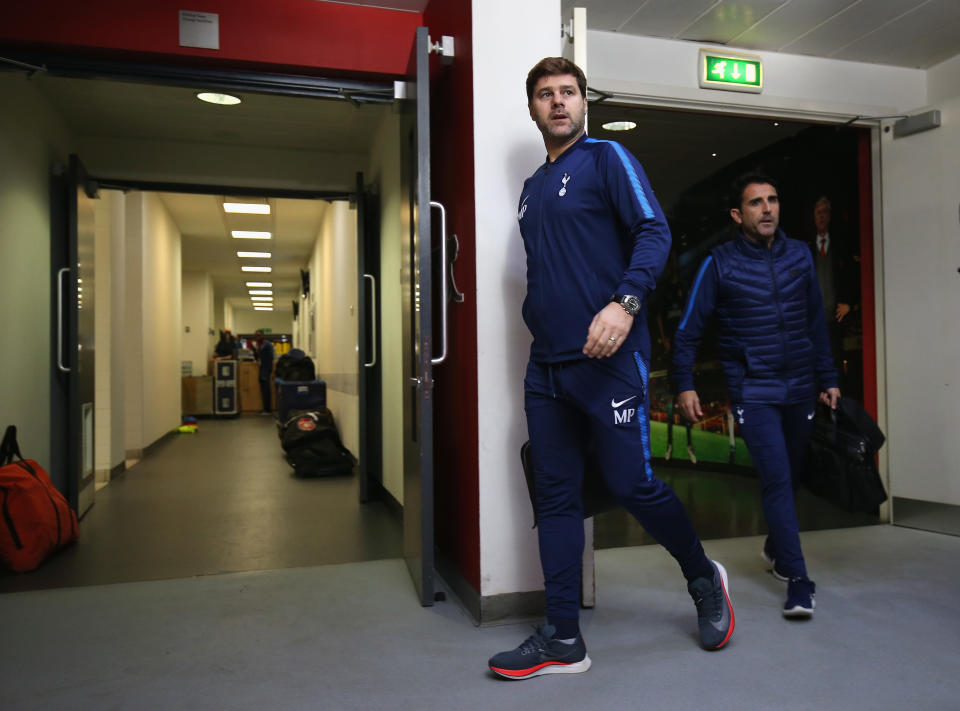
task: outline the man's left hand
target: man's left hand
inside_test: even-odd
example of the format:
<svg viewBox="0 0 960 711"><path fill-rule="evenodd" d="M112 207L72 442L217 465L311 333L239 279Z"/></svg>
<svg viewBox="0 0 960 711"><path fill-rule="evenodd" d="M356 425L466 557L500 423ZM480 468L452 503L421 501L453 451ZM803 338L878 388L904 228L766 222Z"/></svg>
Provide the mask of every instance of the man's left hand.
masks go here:
<svg viewBox="0 0 960 711"><path fill-rule="evenodd" d="M834 387L826 389L826 391L820 393L819 399L824 404L830 405L831 409L836 409L838 400L840 399L841 395L839 388Z"/></svg>
<svg viewBox="0 0 960 711"><path fill-rule="evenodd" d="M835 313L835 317L837 322L842 322L844 318L848 315L851 310L850 304L845 303L837 303L837 307Z"/></svg>
<svg viewBox="0 0 960 711"><path fill-rule="evenodd" d="M594 317L588 330L588 336L582 352L590 358L598 358L609 357L617 351L633 325L634 317L627 313L619 303L611 302Z"/></svg>

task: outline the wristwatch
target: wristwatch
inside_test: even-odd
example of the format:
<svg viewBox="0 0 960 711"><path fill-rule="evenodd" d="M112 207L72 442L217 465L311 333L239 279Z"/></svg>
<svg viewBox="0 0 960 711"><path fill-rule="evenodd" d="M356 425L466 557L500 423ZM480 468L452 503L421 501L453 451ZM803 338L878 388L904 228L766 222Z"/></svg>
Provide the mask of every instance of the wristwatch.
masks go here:
<svg viewBox="0 0 960 711"><path fill-rule="evenodd" d="M611 297L611 302L619 303L624 310L631 316L636 316L641 310L642 303L640 298L631 294L613 294Z"/></svg>

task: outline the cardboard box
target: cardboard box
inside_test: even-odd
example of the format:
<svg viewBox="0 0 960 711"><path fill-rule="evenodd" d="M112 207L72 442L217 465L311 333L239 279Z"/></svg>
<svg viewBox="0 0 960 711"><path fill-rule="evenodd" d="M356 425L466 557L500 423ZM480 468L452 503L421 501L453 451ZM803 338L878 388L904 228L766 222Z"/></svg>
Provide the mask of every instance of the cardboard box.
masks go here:
<svg viewBox="0 0 960 711"><path fill-rule="evenodd" d="M259 412L262 408L262 399L259 386L259 364L253 361L248 362L241 361L238 365L238 374L237 383L240 408L241 412Z"/></svg>
<svg viewBox="0 0 960 711"><path fill-rule="evenodd" d="M183 415L206 415L213 414L214 398L213 376L190 376L182 378L182 392L181 407Z"/></svg>

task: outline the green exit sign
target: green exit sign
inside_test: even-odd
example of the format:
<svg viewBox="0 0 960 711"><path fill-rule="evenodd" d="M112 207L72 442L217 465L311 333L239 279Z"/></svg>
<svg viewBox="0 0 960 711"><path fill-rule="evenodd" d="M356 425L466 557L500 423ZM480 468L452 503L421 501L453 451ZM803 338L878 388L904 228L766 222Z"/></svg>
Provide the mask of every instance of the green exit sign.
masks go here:
<svg viewBox="0 0 960 711"><path fill-rule="evenodd" d="M706 88L756 93L761 93L763 84L763 71L761 58L754 56L722 53L701 49L699 55L699 87Z"/></svg>

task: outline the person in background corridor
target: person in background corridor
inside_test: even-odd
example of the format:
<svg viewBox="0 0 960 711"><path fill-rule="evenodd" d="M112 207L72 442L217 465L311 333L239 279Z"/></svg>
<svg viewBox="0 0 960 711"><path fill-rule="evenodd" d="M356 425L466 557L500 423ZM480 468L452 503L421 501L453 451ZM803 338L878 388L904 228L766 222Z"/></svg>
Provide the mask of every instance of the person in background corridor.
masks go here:
<svg viewBox="0 0 960 711"><path fill-rule="evenodd" d="M261 414L266 415L272 414L271 402L272 402L270 383L274 358L274 348L271 342L265 338L262 330L256 330L255 335L255 356L259 363L259 381L263 404Z"/></svg>

